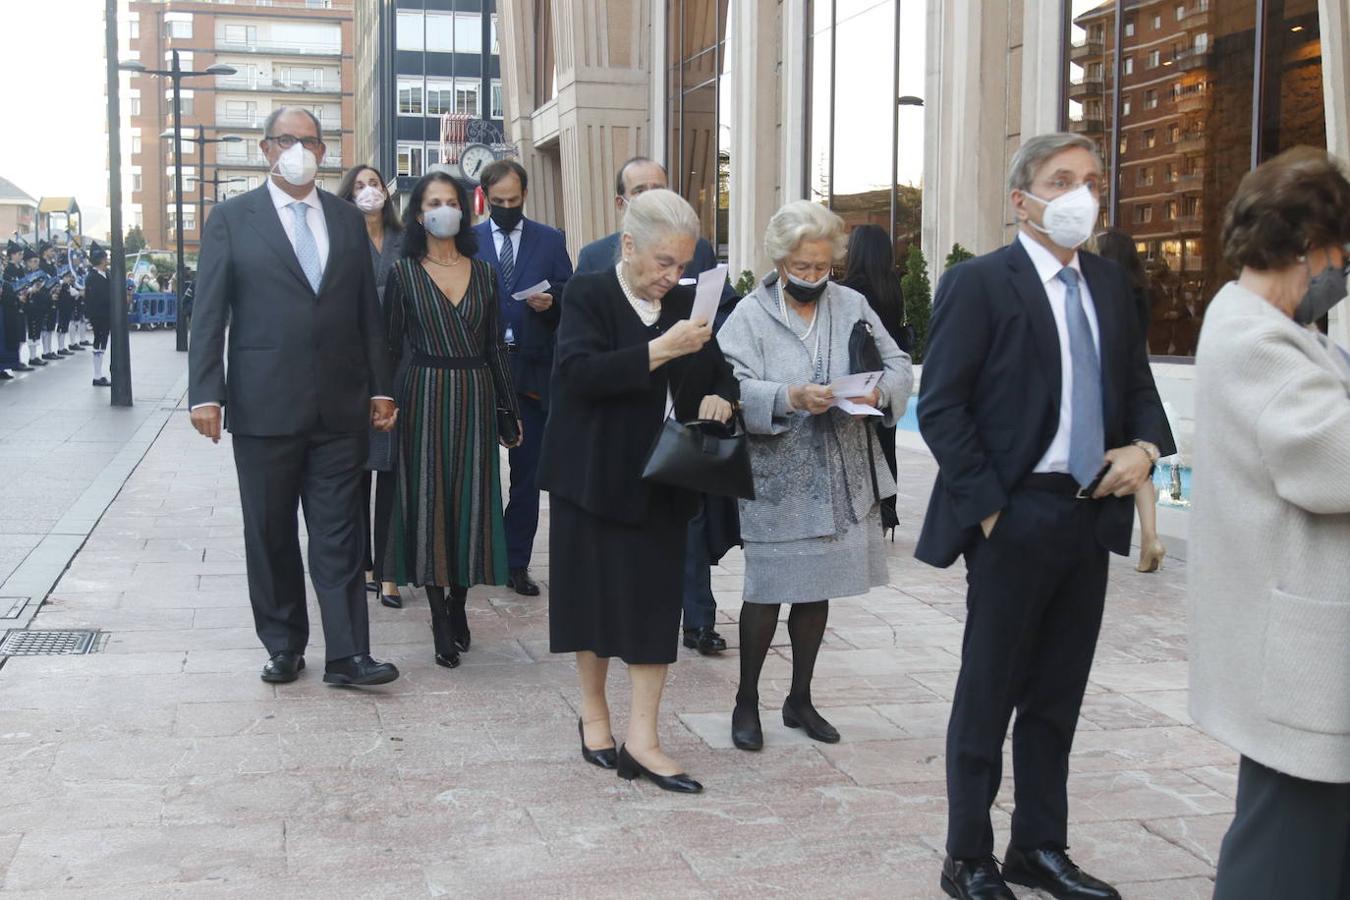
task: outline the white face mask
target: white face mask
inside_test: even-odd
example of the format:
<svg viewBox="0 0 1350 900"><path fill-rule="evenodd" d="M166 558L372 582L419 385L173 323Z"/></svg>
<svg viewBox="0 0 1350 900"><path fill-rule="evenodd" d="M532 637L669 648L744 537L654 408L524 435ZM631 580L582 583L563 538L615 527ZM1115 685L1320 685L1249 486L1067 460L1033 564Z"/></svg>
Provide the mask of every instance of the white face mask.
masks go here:
<svg viewBox="0 0 1350 900"><path fill-rule="evenodd" d="M354 197L354 204L365 213L370 213L382 209L385 203L386 197L385 192L379 187L375 185L368 185L360 190Z"/></svg>
<svg viewBox="0 0 1350 900"><path fill-rule="evenodd" d="M1094 231L1099 213L1099 201L1085 184L1050 201L1044 200L1028 192L1024 192L1027 197L1044 205L1044 227L1030 221L1031 226L1049 236L1052 242L1067 250L1076 249L1090 238Z"/></svg>
<svg viewBox="0 0 1350 900"><path fill-rule="evenodd" d="M463 213L458 208L447 206L439 206L423 212L423 224L429 234L442 239L454 237L459 233Z"/></svg>
<svg viewBox="0 0 1350 900"><path fill-rule="evenodd" d="M313 182L317 169L317 160L313 152L297 143L281 153L272 171L294 186L301 187Z"/></svg>

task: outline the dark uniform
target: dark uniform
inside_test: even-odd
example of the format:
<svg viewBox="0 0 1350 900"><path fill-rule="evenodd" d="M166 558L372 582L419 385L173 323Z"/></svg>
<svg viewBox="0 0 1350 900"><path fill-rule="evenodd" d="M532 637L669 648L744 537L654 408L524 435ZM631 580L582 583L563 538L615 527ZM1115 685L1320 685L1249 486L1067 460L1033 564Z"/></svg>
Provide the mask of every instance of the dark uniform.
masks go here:
<svg viewBox="0 0 1350 900"><path fill-rule="evenodd" d="M44 366L48 363L39 353L38 342L43 330L49 298L40 287L31 286L20 294L24 304L28 347L28 364L32 366ZM41 259L37 253L30 248L24 251L25 276L39 270Z"/></svg>
<svg viewBox="0 0 1350 900"><path fill-rule="evenodd" d="M103 359L107 344L112 310L111 288L107 276L97 268L90 268L85 279L84 304L86 313L94 334L93 346L94 386L110 386L110 382L104 377L102 371ZM96 266L106 259L106 252L95 243L91 246L90 261Z"/></svg>
<svg viewBox="0 0 1350 900"><path fill-rule="evenodd" d="M26 335L22 304L12 283L25 274L22 265L17 261L23 248L11 240L6 247L7 262L3 269L3 277L0 281L0 372L11 370L25 371L29 368L21 363L19 349Z"/></svg>

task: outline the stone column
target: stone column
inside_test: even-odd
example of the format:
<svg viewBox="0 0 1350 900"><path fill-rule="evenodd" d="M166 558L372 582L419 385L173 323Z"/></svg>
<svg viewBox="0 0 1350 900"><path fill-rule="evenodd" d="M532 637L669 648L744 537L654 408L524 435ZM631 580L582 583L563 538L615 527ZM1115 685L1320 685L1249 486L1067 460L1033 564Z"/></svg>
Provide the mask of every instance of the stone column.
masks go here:
<svg viewBox="0 0 1350 900"><path fill-rule="evenodd" d="M780 141L774 140L782 114L784 89L780 87L780 34L784 34L779 4L740 0L733 0L730 7L729 39L726 52L731 62L730 83L731 157L729 180L730 195L728 256L732 282L746 269L762 276L771 264L763 253L762 240L766 224L781 203L780 181L784 176L788 134ZM804 65L795 66L798 81L804 81ZM795 153L803 157L799 133ZM802 6L801 0L785 5Z"/></svg>

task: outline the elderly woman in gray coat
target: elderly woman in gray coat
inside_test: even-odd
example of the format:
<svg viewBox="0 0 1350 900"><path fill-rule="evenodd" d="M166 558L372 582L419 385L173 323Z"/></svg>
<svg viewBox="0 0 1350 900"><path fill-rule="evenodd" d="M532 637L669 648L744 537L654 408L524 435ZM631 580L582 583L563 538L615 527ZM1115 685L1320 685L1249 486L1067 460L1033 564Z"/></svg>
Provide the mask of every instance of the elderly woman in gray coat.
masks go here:
<svg viewBox="0 0 1350 900"><path fill-rule="evenodd" d="M878 502L897 493L869 417L842 409L837 402L847 400L882 410L881 421L891 427L904 412L912 384L911 365L862 295L829 280L833 263L842 255L844 238L842 220L816 203L795 200L774 214L765 233L765 249L776 268L755 291L741 301L719 332L719 342L739 381L757 497L741 503L741 532L745 547L746 573L739 629L741 678L732 719L733 744L744 750L759 750L763 744L758 691L760 673L775 632L781 604L789 604L788 628L793 658L792 688L782 708L783 722L822 742L838 742L839 734L813 707L810 690L816 659L828 618L828 598L859 595L888 581ZM884 364L880 380L866 396L837 399L830 385L850 372L849 338L859 320L869 325Z"/></svg>
<svg viewBox="0 0 1350 900"><path fill-rule="evenodd" d="M1246 175L1229 207L1222 235L1228 261L1241 275L1219 292L1207 310L1196 359L1196 432L1189 596L1192 716L1203 729L1241 753L1235 817L1221 847L1215 890L1217 900L1284 897L1317 900L1350 897L1350 356L1314 326L1347 292L1347 244L1350 240L1350 181L1325 151L1304 147L1285 152Z"/></svg>

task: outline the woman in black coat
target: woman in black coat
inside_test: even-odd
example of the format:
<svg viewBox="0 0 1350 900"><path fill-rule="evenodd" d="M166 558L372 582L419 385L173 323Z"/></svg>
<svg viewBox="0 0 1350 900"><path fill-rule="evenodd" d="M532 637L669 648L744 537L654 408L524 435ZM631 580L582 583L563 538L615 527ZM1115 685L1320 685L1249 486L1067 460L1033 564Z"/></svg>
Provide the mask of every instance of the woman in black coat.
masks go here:
<svg viewBox="0 0 1350 900"><path fill-rule="evenodd" d="M564 294L552 383L552 398L538 474L540 487L550 492L550 632L552 653L576 653L582 696L581 737L583 758L630 780L642 774L667 791L696 792L703 788L662 751L657 734L657 718L668 665L675 661L679 634L687 521L697 509L697 494L644 481L640 473L669 411L682 422L698 418L728 421L739 396L737 383L712 336L711 323L690 321L694 290L676 285L694 250L700 223L692 208L674 192L653 189L633 200L627 209L621 243L624 259L611 271L571 278ZM632 707L625 745L615 752L605 688L609 659L614 656L627 662L632 686Z"/></svg>

